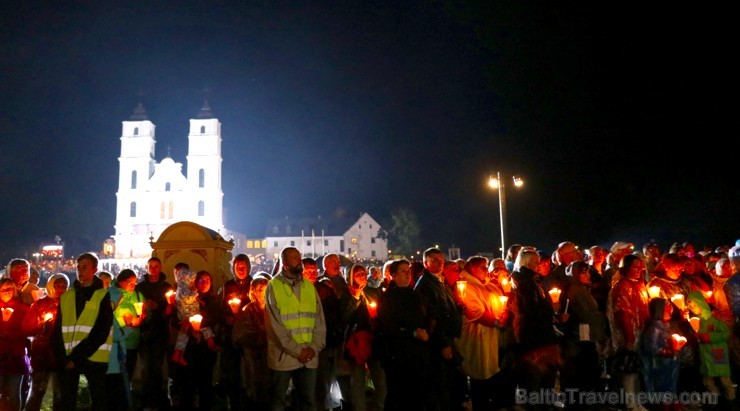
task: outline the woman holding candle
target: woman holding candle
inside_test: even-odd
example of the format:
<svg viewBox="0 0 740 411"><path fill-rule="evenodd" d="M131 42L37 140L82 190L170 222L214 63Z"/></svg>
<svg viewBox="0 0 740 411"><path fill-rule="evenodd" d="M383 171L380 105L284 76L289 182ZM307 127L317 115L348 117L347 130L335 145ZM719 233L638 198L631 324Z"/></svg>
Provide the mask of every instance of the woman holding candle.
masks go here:
<svg viewBox="0 0 740 411"><path fill-rule="evenodd" d="M473 256L466 261L465 268L460 276L461 280L467 281L466 294L464 301L463 320L461 336L455 340L455 346L464 359L459 369L470 378L470 390L473 409L486 410L495 400L504 399L500 389L496 387L493 377L500 371L499 360L499 341L500 331L505 325L508 317L506 307L506 302L499 297L505 296L498 281L489 280L487 262L485 257Z"/></svg>
<svg viewBox="0 0 740 411"><path fill-rule="evenodd" d="M270 374L267 362L267 339L265 319L265 289L271 277L265 271L256 274L250 283L249 297L250 301L245 307L236 314L232 337L234 345L242 350L243 360L241 364L244 388L247 403L245 409L260 411L267 411L269 407L269 396Z"/></svg>
<svg viewBox="0 0 740 411"><path fill-rule="evenodd" d="M116 278L116 286L120 291L120 299L118 304L114 310L114 317L123 331L123 335L122 344L126 351L126 370L129 378L133 375L136 365L140 340L140 326L146 315L143 309L144 296L139 292L135 290L137 277L134 271L129 269L125 269L120 272Z"/></svg>
<svg viewBox="0 0 740 411"><path fill-rule="evenodd" d="M201 318L200 324L192 324L187 330L187 344L183 355L186 361L186 366L176 366L176 371L179 381L181 410L192 410L195 393L198 394L200 409L208 410L212 408L214 396L213 373L217 357L217 352L220 348L215 341L216 334L214 332L216 325L223 321L223 306L218 298L212 290L212 278L209 272L199 271L195 277L195 284L197 292L197 301Z"/></svg>
<svg viewBox="0 0 740 411"><path fill-rule="evenodd" d="M57 314L60 296L69 288L69 278L64 274L59 273L49 277L46 287L47 295L32 304L23 320L23 334L33 336L30 352L30 357L32 370L31 375L31 385L27 402L24 409L31 411L39 411L42 401L50 382L52 387L53 395L53 410L61 410L61 393L56 371L58 366L51 348L51 338Z"/></svg>
<svg viewBox="0 0 740 411"><path fill-rule="evenodd" d="M22 328L22 323L28 308L20 299L14 281L10 278L1 278L0 283L0 307L2 314L0 321L0 410L20 410L20 390L22 377L30 372L29 358L26 352L27 340Z"/></svg>
<svg viewBox="0 0 740 411"><path fill-rule="evenodd" d="M679 362L677 358L678 351L673 348L679 348L674 345L672 335L673 331L670 324L671 317L674 310L673 306L668 300L661 298L655 298L650 301L649 306L650 317L647 321L638 345L638 351L642 360L642 368L644 387L645 392L664 392L677 393L677 385L679 374ZM664 410L672 409L670 405L662 405Z"/></svg>

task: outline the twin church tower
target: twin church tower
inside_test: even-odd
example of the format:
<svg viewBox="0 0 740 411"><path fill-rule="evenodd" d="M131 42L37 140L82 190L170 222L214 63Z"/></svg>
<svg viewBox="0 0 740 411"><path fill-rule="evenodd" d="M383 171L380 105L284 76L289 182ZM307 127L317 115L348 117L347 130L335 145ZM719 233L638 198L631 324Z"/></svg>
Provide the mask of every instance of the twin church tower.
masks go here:
<svg viewBox="0 0 740 411"><path fill-rule="evenodd" d="M130 119L122 122L120 165L115 231L115 259L148 258L152 251L149 242L156 239L171 224L181 221L192 221L226 236L223 218L222 166L221 145L221 123L214 116L206 101L196 117L190 120L186 174L183 174L183 164L175 162L169 155L158 163L155 159L155 124L149 120L143 105L139 103Z"/></svg>

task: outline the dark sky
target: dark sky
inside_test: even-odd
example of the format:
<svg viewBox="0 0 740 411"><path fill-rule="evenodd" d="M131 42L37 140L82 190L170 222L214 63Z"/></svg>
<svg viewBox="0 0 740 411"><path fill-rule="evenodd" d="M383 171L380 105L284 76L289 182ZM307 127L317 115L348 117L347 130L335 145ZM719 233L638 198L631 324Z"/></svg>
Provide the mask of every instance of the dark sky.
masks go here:
<svg viewBox="0 0 740 411"><path fill-rule="evenodd" d="M94 2L11 2L0 5L0 258L31 254L38 245L60 235L72 253L98 248L113 233L121 126L141 99L157 129L157 162L165 156L170 145L173 159L185 163L188 127L206 97L222 125L224 202L227 226L254 236L263 235L266 218L368 213L384 224L394 209L407 208L419 215L424 245L460 246L464 255L495 249L500 243L497 194L485 185L489 173L517 174L527 181L523 190L507 189L508 241L553 250L560 241L571 240L585 247L622 240L641 244L653 238L666 249L673 241L690 241L699 246L731 245L739 235L737 164L736 104L730 90L736 75L729 11L707 5L634 6L567 2L407 1L351 2L203 2L119 2L119 6Z"/></svg>

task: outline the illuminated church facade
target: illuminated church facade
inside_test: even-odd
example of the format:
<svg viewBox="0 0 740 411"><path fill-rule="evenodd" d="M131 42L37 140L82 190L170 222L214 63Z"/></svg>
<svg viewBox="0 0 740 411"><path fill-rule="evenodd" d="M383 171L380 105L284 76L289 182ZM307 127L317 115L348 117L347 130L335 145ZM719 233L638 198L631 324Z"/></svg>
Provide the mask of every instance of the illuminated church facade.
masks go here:
<svg viewBox="0 0 740 411"><path fill-rule="evenodd" d="M156 240L167 227L176 222L189 221L202 225L220 234L226 239L244 236L228 231L224 225L223 212L221 137L221 122L213 115L207 101L196 117L190 120L186 169L183 173L183 164L176 162L168 155L159 162L155 161L155 124L149 119L141 102L135 109L129 120L122 122L121 146L119 178L115 227L113 259L144 259L151 256L152 249L149 243Z"/></svg>

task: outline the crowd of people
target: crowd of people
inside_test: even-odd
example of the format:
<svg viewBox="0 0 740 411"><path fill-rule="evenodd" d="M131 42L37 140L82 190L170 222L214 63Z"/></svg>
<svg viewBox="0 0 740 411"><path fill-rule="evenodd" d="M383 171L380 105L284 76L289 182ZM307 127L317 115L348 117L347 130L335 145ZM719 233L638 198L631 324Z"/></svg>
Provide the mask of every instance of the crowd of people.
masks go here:
<svg viewBox="0 0 740 411"><path fill-rule="evenodd" d="M740 360L740 245L696 252L690 243L676 243L664 253L653 243L636 250L633 244L618 241L608 250L596 245L584 250L566 240L551 253L518 243L508 248L504 259L473 256L465 260L449 260L437 247L425 250L422 261L390 260L380 266L357 263L343 267L337 254L328 254L318 263L292 246L284 249L271 271L253 270L249 257L241 253L232 260L232 278L214 291L212 274L177 263L168 282L159 258L150 258L144 276L126 268L115 275L99 270L99 260L93 252L77 256L74 281L62 272L50 275L42 288L28 261L13 258L0 282L0 410L39 410L49 387L54 410L77 410L80 376L86 377L92 410L328 410L405 410L444 411L520 409L633 410L738 409L735 393Z"/></svg>

